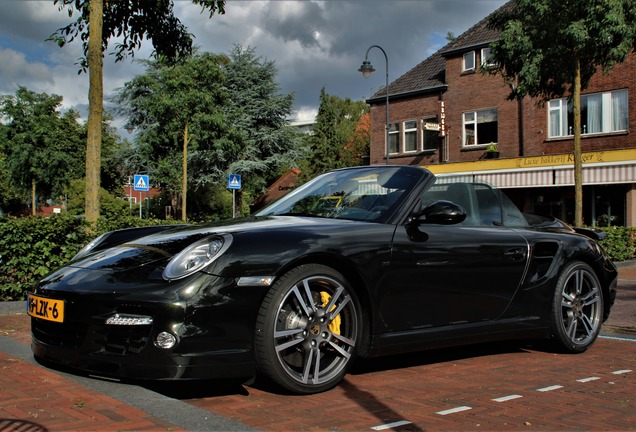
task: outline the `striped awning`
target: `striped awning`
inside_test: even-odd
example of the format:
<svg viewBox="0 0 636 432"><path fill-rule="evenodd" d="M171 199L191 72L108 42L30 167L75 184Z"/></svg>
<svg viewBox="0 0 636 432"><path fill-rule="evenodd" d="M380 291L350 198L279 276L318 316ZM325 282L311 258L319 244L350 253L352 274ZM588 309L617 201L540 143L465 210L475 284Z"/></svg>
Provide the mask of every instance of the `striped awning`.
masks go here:
<svg viewBox="0 0 636 432"><path fill-rule="evenodd" d="M631 183L636 182L636 163L634 164L626 164L607 166L597 166L583 167L582 174L584 185L605 184ZM574 185L574 168L562 169L555 170L555 185Z"/></svg>
<svg viewBox="0 0 636 432"><path fill-rule="evenodd" d="M527 170L525 171L516 171L496 173L492 173L475 176L480 179L499 188L514 188L531 186L535 187L544 186L554 186L554 175L553 170Z"/></svg>
<svg viewBox="0 0 636 432"><path fill-rule="evenodd" d="M485 172L455 173L448 175L442 175L442 177L451 177L457 181L458 177L462 181L483 181L499 188L545 187L562 186L574 186L574 166L559 166L545 169L528 170L530 169L502 170ZM627 163L583 166L583 185L594 185L628 183L636 183L636 161Z"/></svg>

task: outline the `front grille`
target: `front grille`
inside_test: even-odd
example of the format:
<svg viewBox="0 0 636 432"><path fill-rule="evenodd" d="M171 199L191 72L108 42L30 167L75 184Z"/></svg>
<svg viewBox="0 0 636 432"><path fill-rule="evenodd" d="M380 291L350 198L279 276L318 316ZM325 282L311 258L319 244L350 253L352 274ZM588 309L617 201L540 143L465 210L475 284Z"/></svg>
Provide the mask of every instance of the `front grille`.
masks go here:
<svg viewBox="0 0 636 432"><path fill-rule="evenodd" d="M140 353L149 341L150 326L106 326L106 339L104 343L104 350L110 354L119 355L136 354Z"/></svg>
<svg viewBox="0 0 636 432"><path fill-rule="evenodd" d="M127 326L87 325L83 323L51 323L37 319L32 319L32 334L35 340L47 345L63 348L95 353L103 352L112 355L118 355L122 356L139 354L146 346L150 340L151 326Z"/></svg>

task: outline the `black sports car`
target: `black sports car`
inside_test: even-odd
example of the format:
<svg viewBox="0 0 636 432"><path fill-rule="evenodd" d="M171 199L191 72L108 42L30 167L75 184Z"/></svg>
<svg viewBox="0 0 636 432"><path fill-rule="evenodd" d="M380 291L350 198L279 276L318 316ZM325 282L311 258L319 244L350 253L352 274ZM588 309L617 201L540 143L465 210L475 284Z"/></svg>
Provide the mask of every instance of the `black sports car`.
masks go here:
<svg viewBox="0 0 636 432"><path fill-rule="evenodd" d="M504 194L486 184L434 176L424 168L406 166L372 166L338 170L317 177L253 216L209 225L166 226L116 231L99 237L80 252L69 265L44 278L28 297L28 309L32 319L33 352L37 358L70 366L96 375L161 380L264 376L294 393L315 393L334 387L344 376L356 356L366 357L510 338L553 338L565 351L584 352L595 340L615 298L617 270L597 242L593 230L574 230L557 220L523 215Z"/></svg>

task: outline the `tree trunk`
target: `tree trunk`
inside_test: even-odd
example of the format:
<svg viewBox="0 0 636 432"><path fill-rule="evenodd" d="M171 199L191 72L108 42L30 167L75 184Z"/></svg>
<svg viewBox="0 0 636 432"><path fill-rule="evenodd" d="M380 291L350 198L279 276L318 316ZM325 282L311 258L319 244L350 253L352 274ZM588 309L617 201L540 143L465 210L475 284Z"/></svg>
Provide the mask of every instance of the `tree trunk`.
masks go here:
<svg viewBox="0 0 636 432"><path fill-rule="evenodd" d="M575 214L574 227L581 227L583 224L582 212L583 204L582 174L581 127L581 73L580 62L576 61L575 70L573 97L574 135L574 171L575 193Z"/></svg>
<svg viewBox="0 0 636 432"><path fill-rule="evenodd" d="M188 125L187 121L184 128L183 147L182 175L182 201L181 218L183 222L187 220L186 210L187 192L187 160L188 132Z"/></svg>
<svg viewBox="0 0 636 432"><path fill-rule="evenodd" d="M32 192L31 190L32 196L32 212L31 212L33 216L36 216L37 212L36 192L36 183L35 179L32 179Z"/></svg>
<svg viewBox="0 0 636 432"><path fill-rule="evenodd" d="M101 159L102 126L103 110L103 54L102 50L103 0L90 0L90 18L88 49L87 57L89 73L89 110L87 128L86 166L85 213L86 220L93 225L99 217L100 206L99 199Z"/></svg>

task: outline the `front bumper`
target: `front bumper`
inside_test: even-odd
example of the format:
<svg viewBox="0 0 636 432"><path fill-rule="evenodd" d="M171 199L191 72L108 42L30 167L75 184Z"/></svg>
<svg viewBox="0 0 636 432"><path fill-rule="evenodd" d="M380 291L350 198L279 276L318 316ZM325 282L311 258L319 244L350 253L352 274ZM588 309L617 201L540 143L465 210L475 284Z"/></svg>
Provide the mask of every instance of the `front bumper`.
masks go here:
<svg viewBox="0 0 636 432"><path fill-rule="evenodd" d="M171 289L156 290L146 286L125 292L121 290L117 293L91 292L74 292L64 285L37 287L36 295L65 300L65 318L63 324L32 317L32 350L36 358L94 375L118 378L158 380L227 378L253 376L256 370L253 349L254 320L264 292L258 287L237 287L234 280L210 275L200 274L191 280L169 284ZM152 323L139 325L120 325L106 324L106 320L116 314L152 317ZM168 332L175 336L177 344L170 349L160 348L153 343L161 332ZM184 286L192 293L187 299L167 292L183 292Z"/></svg>

